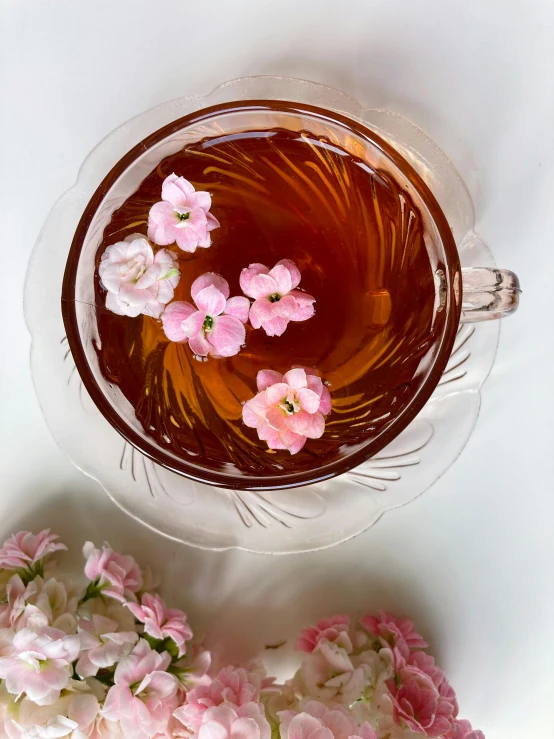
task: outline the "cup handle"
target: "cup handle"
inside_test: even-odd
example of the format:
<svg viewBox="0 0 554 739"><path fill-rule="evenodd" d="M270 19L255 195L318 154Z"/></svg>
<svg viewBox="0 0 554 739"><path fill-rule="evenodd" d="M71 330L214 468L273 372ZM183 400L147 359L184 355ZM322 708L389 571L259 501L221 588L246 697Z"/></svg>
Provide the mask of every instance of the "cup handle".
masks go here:
<svg viewBox="0 0 554 739"><path fill-rule="evenodd" d="M463 268L462 273L463 296L460 322L467 323L502 318L511 314L517 310L521 291L518 277L511 271L492 268Z"/></svg>

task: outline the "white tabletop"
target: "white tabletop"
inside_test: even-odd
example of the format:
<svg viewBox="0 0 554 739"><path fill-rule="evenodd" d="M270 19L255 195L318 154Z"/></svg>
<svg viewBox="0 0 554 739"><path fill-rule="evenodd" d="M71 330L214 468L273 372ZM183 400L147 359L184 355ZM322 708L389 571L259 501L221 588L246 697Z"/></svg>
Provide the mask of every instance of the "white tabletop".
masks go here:
<svg viewBox="0 0 554 739"><path fill-rule="evenodd" d="M85 538L104 540L164 569L165 592L186 607L195 624L204 624L212 646L224 647L227 659L241 659L289 636L302 625L329 613L383 607L415 618L458 692L463 713L491 739L544 739L554 736L554 468L553 381L554 347L550 306L554 267L554 83L554 4L548 0L249 0L155 0L97 0L88 3L63 0L4 0L0 7L1 301L1 467L0 536L21 528L51 526L76 548ZM74 182L80 162L102 137L128 118L163 101L191 93L205 93L225 79L256 73L288 74L324 82L350 93L369 106L396 110L423 128L450 155L469 187L476 206L478 232L491 245L499 265L517 271L525 288L520 312L503 324L497 362L484 389L481 415L475 432L459 460L426 494L406 507L389 513L367 533L337 548L315 554L275 558L237 552L207 553L170 543L124 516L95 484L78 472L51 439L33 391L29 365L29 338L23 318L22 291L27 261L42 223L56 198Z"/></svg>

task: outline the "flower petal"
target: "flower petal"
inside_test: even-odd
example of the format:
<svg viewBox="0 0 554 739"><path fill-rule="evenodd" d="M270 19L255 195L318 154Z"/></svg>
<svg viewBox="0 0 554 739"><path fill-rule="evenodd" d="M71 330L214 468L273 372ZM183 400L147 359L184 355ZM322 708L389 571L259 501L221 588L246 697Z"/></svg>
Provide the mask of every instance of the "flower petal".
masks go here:
<svg viewBox="0 0 554 739"><path fill-rule="evenodd" d="M297 309L295 313L290 319L294 321L303 321L313 317L315 310L313 304L315 302L315 298L299 290L293 290L288 294L295 298L297 305Z"/></svg>
<svg viewBox="0 0 554 739"><path fill-rule="evenodd" d="M332 405L330 393L327 387L323 384L322 392L320 400L320 404L318 410L321 414L326 415L330 413Z"/></svg>
<svg viewBox="0 0 554 739"><path fill-rule="evenodd" d="M225 310L226 300L224 295L219 289L212 285L210 285L197 292L194 298L197 307L207 315L212 317L219 316Z"/></svg>
<svg viewBox="0 0 554 739"><path fill-rule="evenodd" d="M245 297L241 296L237 296L232 298L227 299L225 310L225 315L230 315L235 317L244 324L247 324L250 307L250 301Z"/></svg>
<svg viewBox="0 0 554 739"><path fill-rule="evenodd" d="M117 294L112 292L108 292L106 296L106 300L105 305L108 310L118 315L130 315L134 317L140 315L140 310L138 307L134 309L133 308L134 312L128 313L128 306L120 301Z"/></svg>
<svg viewBox="0 0 554 739"><path fill-rule="evenodd" d="M202 331L205 318L204 312L200 311L195 311L186 318L181 325L182 330L189 339L196 337L198 333Z"/></svg>
<svg viewBox="0 0 554 739"><path fill-rule="evenodd" d="M246 425L250 427L256 428L261 420L265 419L265 415L267 410L267 406L264 392L260 392L255 396L244 404L243 409L243 420Z"/></svg>
<svg viewBox="0 0 554 739"><path fill-rule="evenodd" d="M251 325L256 329L260 328L265 323L272 320L276 317L274 310L275 303L272 303L264 297L259 299L255 300L250 309L249 317Z"/></svg>
<svg viewBox="0 0 554 739"><path fill-rule="evenodd" d="M210 213L206 213L207 229L208 232L220 227L220 222Z"/></svg>
<svg viewBox="0 0 554 739"><path fill-rule="evenodd" d="M278 262L276 266L282 266L286 268L289 272L291 281L291 285L292 289L296 288L300 282L301 278L301 275L295 263L287 259L283 259Z"/></svg>
<svg viewBox="0 0 554 739"><path fill-rule="evenodd" d="M266 400L268 407L279 405L288 395L290 392L290 388L286 381L276 383L270 386L265 390Z"/></svg>
<svg viewBox="0 0 554 739"><path fill-rule="evenodd" d="M262 327L268 336L281 336L285 331L288 325L288 320L280 316L276 316L268 321L264 321Z"/></svg>
<svg viewBox="0 0 554 739"><path fill-rule="evenodd" d="M198 356L208 356L212 350L212 346L206 338L203 329L194 336L189 338L189 345L194 354Z"/></svg>
<svg viewBox="0 0 554 739"><path fill-rule="evenodd" d="M270 295L277 292L277 285L274 279L270 275L261 273L254 276L251 280L247 290L242 290L250 297L256 299L269 296Z"/></svg>
<svg viewBox="0 0 554 739"><path fill-rule="evenodd" d="M251 282L254 277L260 274L267 274L269 271L265 265L258 263L254 263L248 266L250 267L242 269L240 276L240 287L243 292L248 295Z"/></svg>
<svg viewBox="0 0 554 739"><path fill-rule="evenodd" d="M269 276L273 278L277 287L276 292L283 296L289 293L292 288L292 283L291 274L287 267L281 264L277 264L274 268L269 271Z"/></svg>
<svg viewBox="0 0 554 739"><path fill-rule="evenodd" d="M197 226L192 224L187 228L181 228L176 226L174 231L176 243L181 250L190 253L194 253L197 247L204 243L207 237L205 224Z"/></svg>
<svg viewBox="0 0 554 739"><path fill-rule="evenodd" d="M286 417L286 424L289 429L294 432L303 435L311 428L311 415L305 411L301 411Z"/></svg>
<svg viewBox="0 0 554 739"><path fill-rule="evenodd" d="M303 388L307 388L307 378L305 370L301 368L296 368L290 370L284 375L283 382L287 383L293 391L297 391Z"/></svg>
<svg viewBox="0 0 554 739"><path fill-rule="evenodd" d="M306 436L298 434L287 429L286 431L279 432L279 439L289 451L291 454L295 454L302 449L306 441Z"/></svg>
<svg viewBox="0 0 554 739"><path fill-rule="evenodd" d="M301 388L297 393L297 397L303 410L311 414L317 412L320 404L320 398L318 394L307 388Z"/></svg>
<svg viewBox="0 0 554 739"><path fill-rule="evenodd" d="M269 409L266 414L266 420L270 427L278 431L286 431L288 427L286 421L287 418L284 412L280 409L275 407Z"/></svg>
<svg viewBox="0 0 554 739"><path fill-rule="evenodd" d="M230 293L228 282L223 278L217 274L212 272L207 272L199 277L192 283L191 290L191 297L196 301L197 294L206 287L213 286L217 288L223 295L228 300Z"/></svg>
<svg viewBox="0 0 554 739"><path fill-rule="evenodd" d="M292 295L286 295L271 305L271 306L275 315L290 320L298 311L296 300Z"/></svg>
<svg viewBox="0 0 554 739"><path fill-rule="evenodd" d="M183 330L182 324L194 313L198 311L190 303L183 301L175 301L168 305L162 315L162 325L165 334L170 341L183 342L187 342L187 336Z"/></svg>
<svg viewBox="0 0 554 739"><path fill-rule="evenodd" d="M214 348L213 354L222 357L228 357L237 354L240 350L245 340L245 328L242 322L236 317L227 315L220 315L214 321L213 329L208 333L207 338Z"/></svg>
<svg viewBox="0 0 554 739"><path fill-rule="evenodd" d="M211 207L211 196L208 192L202 191L196 191L187 197L187 206L192 209L196 209L197 208L202 209L206 214Z"/></svg>
<svg viewBox="0 0 554 739"><path fill-rule="evenodd" d="M169 280L162 279L156 283L154 288L157 293L156 296L157 301L163 304L164 306L172 300L174 296L174 290Z"/></svg>
<svg viewBox="0 0 554 739"><path fill-rule="evenodd" d="M148 229L147 234L149 239L155 243L164 246L174 243L176 239L175 228L177 221L173 208L169 203L161 201L152 206L149 212L148 219Z"/></svg>
<svg viewBox="0 0 554 739"><path fill-rule="evenodd" d="M262 370L258 372L256 380L258 390L261 391L266 390L269 386L282 382L283 376L282 374L273 370Z"/></svg>
<svg viewBox="0 0 554 739"><path fill-rule="evenodd" d="M310 427L305 431L305 435L309 438L315 439L319 438L323 435L325 428L325 422L324 418L321 413L317 412L310 416Z"/></svg>
<svg viewBox="0 0 554 739"><path fill-rule="evenodd" d="M149 291L137 289L133 284L124 283L120 288L118 294L118 298L121 303L127 306L126 316L138 315L133 311L140 308L139 313L141 313L144 306L151 296Z"/></svg>
<svg viewBox="0 0 554 739"><path fill-rule="evenodd" d="M167 202L174 206L186 205L188 196L192 195L195 191L194 186L187 180L183 177L178 177L174 172L164 180L162 187L162 200Z"/></svg>
<svg viewBox="0 0 554 739"><path fill-rule="evenodd" d="M324 386L321 378L314 374L311 373L314 372L306 368L303 368L306 373L307 387L314 392L321 398Z"/></svg>
<svg viewBox="0 0 554 739"><path fill-rule="evenodd" d="M142 313L145 315L150 316L156 319L160 318L163 312L165 307L165 303L155 299L151 299L146 302L143 308ZM170 299L174 296L171 295Z"/></svg>
<svg viewBox="0 0 554 739"><path fill-rule="evenodd" d="M283 450L287 448L280 439L280 433L267 424L266 423L264 428L260 427L258 429L258 434L260 439L266 441L268 448L276 450Z"/></svg>

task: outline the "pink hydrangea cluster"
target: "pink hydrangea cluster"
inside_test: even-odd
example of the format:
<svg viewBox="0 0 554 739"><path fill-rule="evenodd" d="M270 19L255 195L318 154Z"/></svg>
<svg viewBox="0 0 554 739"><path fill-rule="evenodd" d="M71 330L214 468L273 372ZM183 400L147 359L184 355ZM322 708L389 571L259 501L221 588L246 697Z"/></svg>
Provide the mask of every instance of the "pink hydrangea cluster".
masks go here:
<svg viewBox="0 0 554 739"><path fill-rule="evenodd" d="M282 685L266 675L263 665L256 661L240 666L227 666L210 675L211 655L196 642L183 610L168 608L159 593L144 590L154 582L150 572L141 569L133 557L113 551L106 543L99 549L89 542L84 546L86 584L74 583L60 573L52 555L65 548L47 529L37 535L23 531L9 538L0 550L1 571L0 610L0 737L19 739L349 739L484 739L482 732L473 729L468 721L459 719L456 695L411 621L385 613L365 616L356 624L345 614L329 617L302 631L295 645L303 659L295 675Z"/></svg>

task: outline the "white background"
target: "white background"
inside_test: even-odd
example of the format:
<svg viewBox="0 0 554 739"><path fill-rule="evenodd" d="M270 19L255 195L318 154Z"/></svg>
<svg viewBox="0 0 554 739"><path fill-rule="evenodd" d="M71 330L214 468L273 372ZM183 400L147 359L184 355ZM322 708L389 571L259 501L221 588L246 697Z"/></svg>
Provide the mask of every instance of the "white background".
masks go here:
<svg viewBox="0 0 554 739"><path fill-rule="evenodd" d="M554 483L552 276L554 269L554 2L543 0L203 0L93 0L0 0L0 196L1 398L0 536L20 527L52 526L74 547L86 538L105 539L164 569L166 593L188 609L195 625L204 624L213 647L225 643L228 657L238 659L288 637L302 625L330 612L385 607L415 617L458 692L463 713L491 739L545 739L554 735ZM460 459L432 489L407 507L391 512L364 536L327 552L286 558L204 553L165 541L119 513L96 484L78 473L51 440L34 394L29 367L29 339L23 319L22 294L26 265L39 229L54 201L74 182L80 162L100 139L123 121L162 101L188 94L204 93L228 78L257 73L286 74L308 78L340 88L372 107L385 107L405 115L429 133L460 169L475 201L478 233L491 245L499 265L518 272L524 289L521 311L503 324L497 363L484 389L482 411L476 431Z"/></svg>

